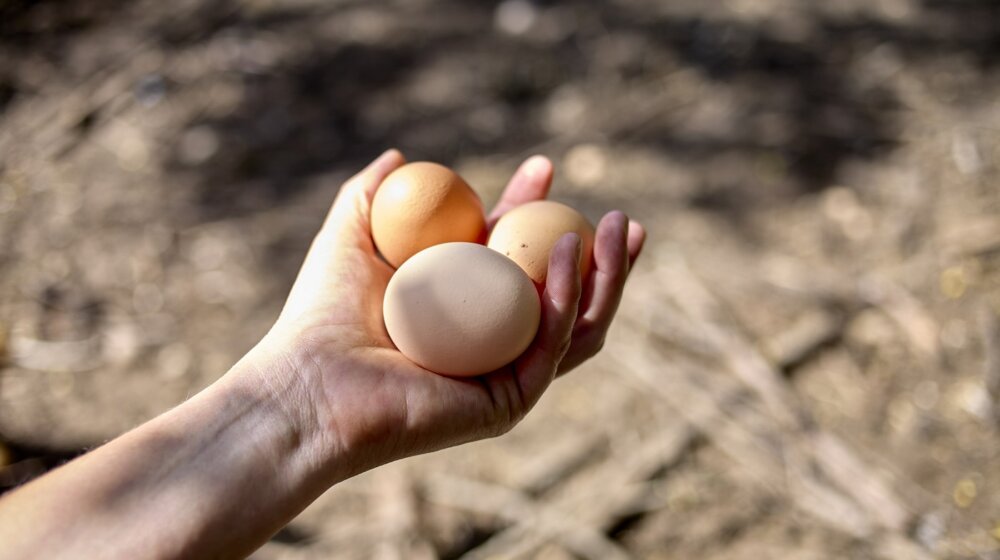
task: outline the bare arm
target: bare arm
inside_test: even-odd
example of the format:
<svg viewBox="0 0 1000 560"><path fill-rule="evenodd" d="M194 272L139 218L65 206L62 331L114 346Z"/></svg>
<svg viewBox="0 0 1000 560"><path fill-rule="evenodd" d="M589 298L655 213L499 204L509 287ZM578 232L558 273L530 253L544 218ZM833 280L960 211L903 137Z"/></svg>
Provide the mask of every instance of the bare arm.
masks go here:
<svg viewBox="0 0 1000 560"><path fill-rule="evenodd" d="M350 458L334 456L321 435L293 405L304 399L304 388L295 374L294 358L260 346L235 366L222 380L176 408L0 500L0 556L12 558L136 558L241 557L252 552L327 488L350 474L337 466L350 464Z"/></svg>
<svg viewBox="0 0 1000 560"><path fill-rule="evenodd" d="M333 484L389 461L507 432L529 411L555 377L597 353L615 312L630 264L641 250L644 232L620 212L606 215L598 227L595 248L596 272L584 286L577 269L579 237L565 235L551 252L538 335L527 351L511 365L477 379L451 379L419 368L395 350L382 325L380 302L392 270L378 258L371 241L368 220L371 198L382 178L404 162L399 152L389 151L345 184L312 247L278 321L264 340L214 385L170 411L0 499L0 558L226 558L247 556ZM544 197L551 180L552 166L542 157L525 162L511 181L493 217L521 203Z"/></svg>

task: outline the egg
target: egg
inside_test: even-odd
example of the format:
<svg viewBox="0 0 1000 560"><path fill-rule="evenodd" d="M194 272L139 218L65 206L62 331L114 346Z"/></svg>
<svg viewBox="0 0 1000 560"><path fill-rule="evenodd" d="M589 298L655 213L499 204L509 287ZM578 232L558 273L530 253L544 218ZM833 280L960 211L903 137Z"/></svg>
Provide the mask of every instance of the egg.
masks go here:
<svg viewBox="0 0 1000 560"><path fill-rule="evenodd" d="M417 252L434 245L449 242L480 242L485 239L485 221L482 204L478 196L458 174L444 166L429 162L414 162L402 166L388 175L377 189L372 202L371 215L372 237L377 249L391 266L397 268Z"/></svg>
<svg viewBox="0 0 1000 560"><path fill-rule="evenodd" d="M533 283L514 262L482 245L471 243L453 242L433 246L418 253L406 261L390 278L383 301L385 327L392 341L404 356L426 369L449 376L472 376L494 371L514 361L531 343L537 331L540 318L540 302Z"/></svg>
<svg viewBox="0 0 1000 560"><path fill-rule="evenodd" d="M582 277L585 278L590 271L595 233L594 228L584 216L569 206L553 201L542 200L527 203L517 207L503 215L496 224L489 238L488 247L508 257L518 264L534 282L543 285L547 276L549 255L553 247L560 237L567 233L574 232L580 236L582 243L581 259L579 264Z"/></svg>

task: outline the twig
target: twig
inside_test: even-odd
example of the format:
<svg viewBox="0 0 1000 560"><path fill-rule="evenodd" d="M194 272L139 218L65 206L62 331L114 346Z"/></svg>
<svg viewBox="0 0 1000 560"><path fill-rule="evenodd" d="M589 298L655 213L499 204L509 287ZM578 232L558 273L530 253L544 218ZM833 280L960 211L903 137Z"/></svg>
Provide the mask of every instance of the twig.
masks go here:
<svg viewBox="0 0 1000 560"><path fill-rule="evenodd" d="M738 378L757 393L767 407L770 414L783 426L795 426L799 420L790 405L794 398L789 388L763 357L744 339L731 330L722 328L719 323L727 317L725 310L689 268L682 258L670 260L661 271L661 276L670 276L669 290L673 292L673 300L689 319L695 323L715 352Z"/></svg>
<svg viewBox="0 0 1000 560"><path fill-rule="evenodd" d="M752 468L759 478L779 490L783 489L797 505L836 528L857 536L869 535L881 530L901 534L910 517L908 510L888 486L877 479L861 460L836 438L816 427L781 376L742 335L721 325L728 317L722 305L679 257L662 263L654 278L654 291L668 290L667 296L697 324L718 355L724 370L732 373L737 385L726 376L709 374L705 368L673 354L667 355L656 341L642 341L635 332L630 339L639 341L631 348L619 348L617 355L628 371L640 377L736 460ZM740 393L740 384L745 385L764 406L759 410L751 401L734 408L729 402ZM774 480L775 472L784 474L784 480ZM713 418L710 411L713 407L721 411ZM679 372L675 375L663 375L664 370Z"/></svg>
<svg viewBox="0 0 1000 560"><path fill-rule="evenodd" d="M936 360L940 357L939 327L920 301L903 287L883 277L869 276L861 282L860 296L870 304L878 307L884 311L888 317L894 321L907 338L913 351L920 357L930 360Z"/></svg>
<svg viewBox="0 0 1000 560"><path fill-rule="evenodd" d="M800 508L840 531L858 537L873 534L873 525L868 515L845 497L812 479L810 475L810 463L796 447L787 433L776 439L773 434L779 431L766 413L761 412L737 385L721 376L708 374L704 369L684 359L665 355L653 346L645 352L636 347L622 352L619 359L626 370L644 380L651 389L675 409L763 485L777 495L786 495Z"/></svg>
<svg viewBox="0 0 1000 560"><path fill-rule="evenodd" d="M596 560L604 559L623 560L631 557L624 549L611 541L599 530L579 522L571 516L535 502L521 492L490 484L438 474L430 477L426 482L428 499L441 504L477 512L497 515L526 528L531 526L538 536L556 538L575 554L585 558ZM526 540L519 539L515 546L503 545L502 556L506 558L529 553L533 541L530 537Z"/></svg>
<svg viewBox="0 0 1000 560"><path fill-rule="evenodd" d="M985 254L1000 250L1000 217L994 215L968 221L964 221L957 227L947 232L942 236L941 243L944 252L952 256L972 256Z"/></svg>
<svg viewBox="0 0 1000 560"><path fill-rule="evenodd" d="M634 511L645 498L645 486L634 483L647 480L659 471L675 463L693 442L695 434L685 423L664 428L654 437L633 448L608 457L599 467L582 473L552 496L535 502L533 507L558 513L564 524L571 521L570 527L587 528L601 534L623 516ZM515 558L530 554L555 538L579 555L585 552L576 549L582 534L576 532L564 533L565 525L540 525L528 518L495 535L479 546L462 556L464 560L481 560L498 557ZM498 501L489 508L498 516L503 510Z"/></svg>
<svg viewBox="0 0 1000 560"><path fill-rule="evenodd" d="M997 428L1000 428L1000 320L995 312L987 306L983 306L980 312L980 325L984 349L984 357L983 380L984 386L990 399L990 406L993 418Z"/></svg>
<svg viewBox="0 0 1000 560"><path fill-rule="evenodd" d="M11 361L19 367L31 370L53 372L83 372L95 369L101 366L100 347L100 339L97 335L86 339L66 341L48 341L25 337L12 337L10 344Z"/></svg>
<svg viewBox="0 0 1000 560"><path fill-rule="evenodd" d="M416 499L410 479L406 471L399 464L395 466L377 471L378 483L378 498L376 506L382 534L372 557L381 560L433 559L437 557L432 546L420 538L417 526Z"/></svg>
<svg viewBox="0 0 1000 560"><path fill-rule="evenodd" d="M529 495L540 495L577 471L602 448L606 445L606 437L600 434L587 432L579 437L560 439L525 463L521 467L512 477L514 486L521 489Z"/></svg>
<svg viewBox="0 0 1000 560"><path fill-rule="evenodd" d="M818 349L827 345L840 337L844 326L844 320L841 315L824 309L819 309L807 313L794 322L790 327L763 342L766 353L777 367L784 370L795 366L801 363Z"/></svg>

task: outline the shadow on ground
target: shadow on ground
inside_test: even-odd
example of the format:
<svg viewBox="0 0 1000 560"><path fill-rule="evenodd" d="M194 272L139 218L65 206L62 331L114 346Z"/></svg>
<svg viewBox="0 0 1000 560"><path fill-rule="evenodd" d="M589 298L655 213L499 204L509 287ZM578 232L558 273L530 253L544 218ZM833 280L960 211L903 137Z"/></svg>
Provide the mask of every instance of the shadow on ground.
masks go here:
<svg viewBox="0 0 1000 560"><path fill-rule="evenodd" d="M561 9L576 22L564 36L548 41L525 42L493 30L494 3L453 3L452 26L401 22L383 44L315 42L320 46L279 67L241 77L246 92L239 110L225 118L194 121L187 126L208 126L220 137L218 156L192 170L199 175L200 197L209 215L220 216L239 210L227 201L251 188L262 205L272 205L296 190L304 178L328 170L333 164L359 167L386 146L394 145L417 157L449 161L459 156L519 153L552 137L537 124L551 94L566 83L593 84L593 60L600 55L601 37L617 35L639 37L656 52L646 52L622 75L607 78L623 82L648 80L677 68L644 63L661 55L727 86L740 85L747 94L732 134L720 136L700 135L654 124L637 133L619 131L606 141L656 149L694 167L711 165L721 153L750 158L777 155L797 193L814 192L834 183L845 161L883 157L897 145L894 115L900 103L887 88L850 79L850 67L877 47L892 48L907 65L935 57L960 55L974 59L984 74L997 64L998 30L988 22L997 9L990 2L927 1L916 24L893 25L883 20L816 16L814 32L802 40L783 39L763 28L732 20L650 16L639 11L546 4L543 9ZM338 13L362 8L349 4L326 9L286 10L253 19L241 19L221 4L186 33L185 22L174 22L160 33L166 46L189 45L235 29L245 37L257 34L321 33L308 22L338 17ZM751 180L747 184L718 186L692 194L691 205L731 213L758 197ZM448 102L437 105L418 98L423 72L436 66L454 69L450 82L438 86ZM758 120L765 115L786 124L787 131L776 140L762 137ZM372 115L375 102L389 115L380 121ZM481 123L505 118L506 124ZM176 157L169 165L185 168ZM481 63L468 64L470 55Z"/></svg>

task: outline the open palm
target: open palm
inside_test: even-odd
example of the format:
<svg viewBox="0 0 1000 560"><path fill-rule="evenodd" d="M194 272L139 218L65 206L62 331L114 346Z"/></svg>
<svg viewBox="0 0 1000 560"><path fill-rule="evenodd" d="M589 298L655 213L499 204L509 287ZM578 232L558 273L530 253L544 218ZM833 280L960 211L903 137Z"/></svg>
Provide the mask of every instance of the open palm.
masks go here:
<svg viewBox="0 0 1000 560"><path fill-rule="evenodd" d="M603 217L597 229L594 272L582 287L577 266L580 239L572 233L562 237L552 252L542 303L541 325L533 344L512 364L492 373L472 378L452 378L432 373L409 361L396 349L386 333L382 318L382 299L393 270L378 255L371 239L369 220L371 199L383 178L406 161L398 151L390 150L344 184L311 248L280 317L269 337L281 338L300 350L293 357L298 375L305 376L308 403L333 446L362 450L366 458L361 469L392 460L506 432L535 404L552 380L594 355L599 350L618 305L630 265L638 255L645 237L641 226L615 211ZM489 219L490 228L503 213L525 202L545 198L552 180L552 165L547 159L535 156L526 161L513 176Z"/></svg>

